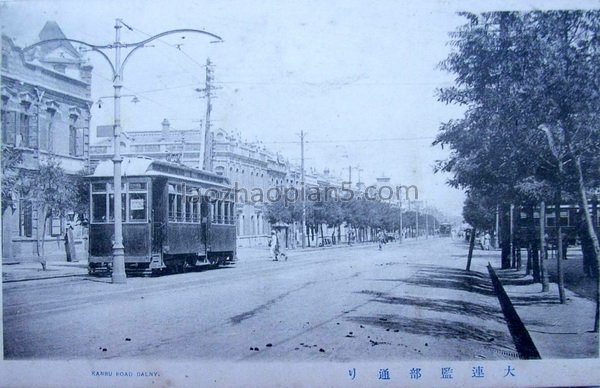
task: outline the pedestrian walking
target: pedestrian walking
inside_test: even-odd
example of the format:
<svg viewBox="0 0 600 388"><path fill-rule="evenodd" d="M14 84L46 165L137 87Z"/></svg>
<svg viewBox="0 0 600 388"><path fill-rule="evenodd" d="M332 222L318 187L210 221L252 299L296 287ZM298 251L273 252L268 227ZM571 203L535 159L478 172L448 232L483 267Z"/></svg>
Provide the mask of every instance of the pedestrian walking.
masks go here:
<svg viewBox="0 0 600 388"><path fill-rule="evenodd" d="M274 229L271 233L271 238L268 245L269 245L271 252L271 256L273 257L273 261L278 261L278 259L280 248L279 240L277 234L275 230Z"/></svg>
<svg viewBox="0 0 600 388"><path fill-rule="evenodd" d="M385 234L380 230L377 235L377 237L379 245L379 250L383 250L382 249L383 244L385 244Z"/></svg>
<svg viewBox="0 0 600 388"><path fill-rule="evenodd" d="M491 236L490 235L488 231L486 231L483 238L484 242L484 249L489 251L490 249Z"/></svg>

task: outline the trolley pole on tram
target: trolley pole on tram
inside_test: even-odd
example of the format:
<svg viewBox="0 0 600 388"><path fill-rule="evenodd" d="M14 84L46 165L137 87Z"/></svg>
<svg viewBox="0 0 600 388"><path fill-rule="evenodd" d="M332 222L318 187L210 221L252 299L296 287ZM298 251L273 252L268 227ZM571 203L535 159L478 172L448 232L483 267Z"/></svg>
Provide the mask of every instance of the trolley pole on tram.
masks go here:
<svg viewBox="0 0 600 388"><path fill-rule="evenodd" d="M124 66L133 53L150 42L167 35L179 33L197 33L207 35L216 39L213 43L218 43L223 41L221 37L205 31L194 29L180 29L165 31L138 42L132 43L122 43L120 39L120 29L124 26L130 30L134 30L125 23L118 17L115 21L115 42L107 45L94 45L84 41L66 38L60 38L44 40L24 48L23 52L44 44L64 41L77 43L87 47L92 51L99 53L108 63L112 69L114 94L114 132L113 161L114 169L113 173L114 189L113 213L114 217L114 241L112 249L113 258L112 273L112 283L119 284L126 283L125 263L122 224L122 194L121 171L122 157L120 151L121 119L120 114L120 105ZM114 63L109 57L105 51L115 49ZM122 61L121 59L121 48L131 48Z"/></svg>

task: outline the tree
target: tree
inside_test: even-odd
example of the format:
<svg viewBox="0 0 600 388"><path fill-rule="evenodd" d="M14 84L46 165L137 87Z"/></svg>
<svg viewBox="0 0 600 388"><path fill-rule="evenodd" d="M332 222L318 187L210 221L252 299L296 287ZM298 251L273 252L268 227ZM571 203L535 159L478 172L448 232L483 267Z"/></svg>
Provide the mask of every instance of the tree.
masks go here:
<svg viewBox="0 0 600 388"><path fill-rule="evenodd" d="M473 188L498 202L505 224L508 204L530 201L532 197L552 202L545 191L523 190L523 181L552 187L556 210L565 194L578 193L580 208L588 210L587 197L590 188L598 184L600 143L598 133L600 121L600 70L597 65L600 61L600 11L538 11L534 12L494 12L478 15L465 13L468 22L450 35L454 50L440 67L456 75L456 85L439 91L440 101L466 106L464 118L444 123L434 144L450 145L452 152L449 158L438 163L437 170L454 173L449 185L469 189ZM585 211L588 234L593 243L596 261L600 260L598 242L589 214ZM598 288L595 328L597 332L600 312L600 284ZM506 237L504 232L502 267L507 268L507 262Z"/></svg>
<svg viewBox="0 0 600 388"><path fill-rule="evenodd" d="M20 165L22 161L22 155L21 151L13 147L2 145L2 180L1 184L2 188L2 195L1 199L2 205L2 215L6 209L10 207L15 208L14 198L16 198L17 193L21 191L21 180L19 179L20 171Z"/></svg>
<svg viewBox="0 0 600 388"><path fill-rule="evenodd" d="M54 216L65 217L68 211L73 209L77 202L78 190L78 178L67 175L58 162L54 158L49 158L45 164L42 164L38 170L27 172L22 172L20 177L23 188L23 199L30 202L37 213L38 217L38 226L36 236L36 249L39 261L43 270L46 270L45 243L46 227L50 218Z"/></svg>
<svg viewBox="0 0 600 388"><path fill-rule="evenodd" d="M468 195L463 208L463 219L472 226L470 237L466 270L470 272L470 268L475 241L476 230L482 230L491 229L494 224L494 213L495 203L485 196L480 194L475 191L471 190Z"/></svg>

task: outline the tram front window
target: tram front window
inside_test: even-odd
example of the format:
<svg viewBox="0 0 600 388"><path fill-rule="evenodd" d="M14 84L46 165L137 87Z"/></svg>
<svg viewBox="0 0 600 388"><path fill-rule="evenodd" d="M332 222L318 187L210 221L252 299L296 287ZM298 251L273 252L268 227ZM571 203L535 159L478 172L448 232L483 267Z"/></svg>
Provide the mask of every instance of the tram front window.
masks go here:
<svg viewBox="0 0 600 388"><path fill-rule="evenodd" d="M130 221L146 221L147 208L146 193L130 193L129 196Z"/></svg>
<svg viewBox="0 0 600 388"><path fill-rule="evenodd" d="M109 194L109 220L110 222L114 222L114 194L110 193L112 194ZM122 213L122 221L126 220L126 194L123 193L121 202L122 208L121 207Z"/></svg>

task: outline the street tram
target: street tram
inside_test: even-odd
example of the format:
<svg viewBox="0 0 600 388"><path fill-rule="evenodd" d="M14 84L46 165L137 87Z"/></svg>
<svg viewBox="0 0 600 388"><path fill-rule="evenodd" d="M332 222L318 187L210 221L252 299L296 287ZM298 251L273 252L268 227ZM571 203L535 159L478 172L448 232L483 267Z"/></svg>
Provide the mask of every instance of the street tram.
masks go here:
<svg viewBox="0 0 600 388"><path fill-rule="evenodd" d="M448 223L441 223L439 226L439 235L442 237L451 237L452 229L452 224Z"/></svg>
<svg viewBox="0 0 600 388"><path fill-rule="evenodd" d="M125 251L125 268L127 274L151 275L166 272L183 272L188 269L204 266L216 267L233 262L236 257L236 231L234 209L235 197L227 178L216 174L168 162L141 157L124 158L122 165L122 197L123 243ZM114 240L114 208L113 163L109 160L100 163L89 178L90 186L89 274L109 273L112 269L112 247Z"/></svg>
<svg viewBox="0 0 600 388"><path fill-rule="evenodd" d="M561 204L559 210L559 221L556 220L555 208L551 205L547 205L545 211L545 233L547 236L547 243L551 246L556 246L557 242L557 224L561 225L561 231L564 237L564 246L576 245L580 235L586 227L579 206L574 204ZM515 212L515 219L516 235L523 239L539 239L540 223L540 216L539 207L531 209L516 207ZM600 227L600 210L591 205L588 210L591 215L593 224L596 228ZM533 214L533 221L531 217Z"/></svg>

